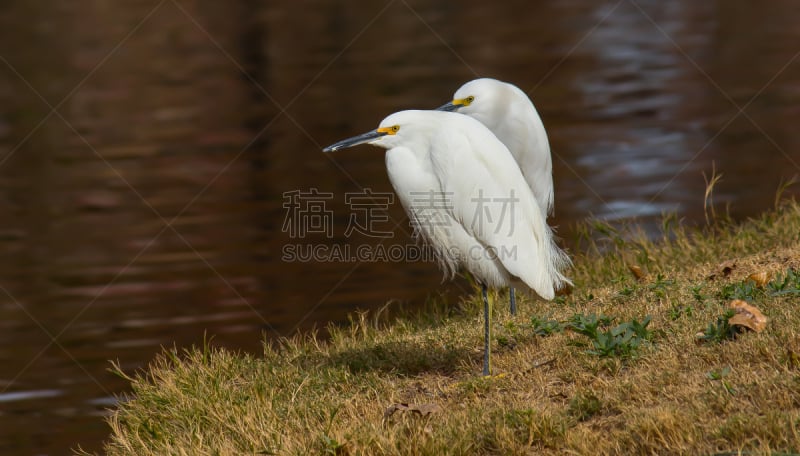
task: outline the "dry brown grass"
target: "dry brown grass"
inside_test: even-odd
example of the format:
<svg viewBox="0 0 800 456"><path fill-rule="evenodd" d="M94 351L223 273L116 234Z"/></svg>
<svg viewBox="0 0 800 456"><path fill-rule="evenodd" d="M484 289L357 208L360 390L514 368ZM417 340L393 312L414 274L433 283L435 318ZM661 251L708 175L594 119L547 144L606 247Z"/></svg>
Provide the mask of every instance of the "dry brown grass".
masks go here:
<svg viewBox="0 0 800 456"><path fill-rule="evenodd" d="M494 364L498 377L480 378L482 335L481 314L476 295L454 307L432 302L426 313L390 318L356 315L351 326L332 330L332 339L323 342L312 336L298 337L267 349L261 358L206 348L164 352L146 371L130 377L134 394L109 419L113 432L105 448L111 455L218 454L342 455L447 454L668 454L783 454L800 452L800 315L796 310L800 292L754 287L745 280L750 273L766 271L774 281L793 268L800 272L800 207L790 202L759 219L698 234L672 227L661 241L654 242L598 224L593 229L606 235L589 253L575 258L573 293L554 302L522 302L516 318L501 311L495 320ZM616 323L652 316L652 338L630 357L601 357L587 353L587 338L570 330L537 336L531 317L565 321L576 315L593 313L614 316ZM740 334L734 341L698 343L695 335L723 314L731 296L743 294L770 318L765 332ZM400 411L387 418L383 413L392 403L435 404L441 408L427 416ZM627 267L638 265L647 275L638 281ZM719 265L725 260L736 264L726 276Z"/></svg>

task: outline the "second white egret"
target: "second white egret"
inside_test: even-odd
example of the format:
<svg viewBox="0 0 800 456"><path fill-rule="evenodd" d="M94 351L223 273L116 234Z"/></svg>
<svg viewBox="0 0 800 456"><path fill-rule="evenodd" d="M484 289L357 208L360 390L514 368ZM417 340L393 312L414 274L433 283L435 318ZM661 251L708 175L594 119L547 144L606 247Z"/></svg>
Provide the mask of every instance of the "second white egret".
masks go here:
<svg viewBox="0 0 800 456"><path fill-rule="evenodd" d="M453 111L472 117L484 124L510 151L517 163L536 200L544 218L553 213L554 192L552 174L552 162L548 139L544 126L538 113L529 97L515 85L490 78L480 78L465 83L454 93L453 100L438 108L438 110ZM516 313L515 290L511 288L509 295L512 315ZM561 261L568 265L568 259L564 256Z"/></svg>
<svg viewBox="0 0 800 456"><path fill-rule="evenodd" d="M385 157L388 176L404 208L415 225L417 234L433 247L444 273L451 277L460 266L467 270L481 283L484 306L484 375L490 375L491 311L486 289L513 285L534 292L548 301L554 298L554 290L570 281L562 273L564 254L556 245L536 200L513 157L504 144L481 123L470 117L448 112L411 110L398 112L385 118L375 130L336 143L323 149L328 152L365 143L388 149Z"/></svg>

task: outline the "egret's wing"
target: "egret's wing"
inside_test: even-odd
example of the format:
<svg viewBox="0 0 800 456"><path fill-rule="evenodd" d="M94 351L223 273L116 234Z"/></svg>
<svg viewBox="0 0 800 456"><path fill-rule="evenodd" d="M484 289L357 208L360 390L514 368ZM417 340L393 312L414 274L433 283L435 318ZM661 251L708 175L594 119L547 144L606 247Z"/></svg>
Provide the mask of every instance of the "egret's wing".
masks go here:
<svg viewBox="0 0 800 456"><path fill-rule="evenodd" d="M546 300L554 297L554 285L560 275L553 260L551 233L535 200L516 163L508 150L491 132L478 122L473 120L477 125L467 125L468 134L449 133L432 157L444 190L454 195L452 209L453 217L463 225L467 232L488 248L492 248L497 254L498 259L509 272L524 282Z"/></svg>

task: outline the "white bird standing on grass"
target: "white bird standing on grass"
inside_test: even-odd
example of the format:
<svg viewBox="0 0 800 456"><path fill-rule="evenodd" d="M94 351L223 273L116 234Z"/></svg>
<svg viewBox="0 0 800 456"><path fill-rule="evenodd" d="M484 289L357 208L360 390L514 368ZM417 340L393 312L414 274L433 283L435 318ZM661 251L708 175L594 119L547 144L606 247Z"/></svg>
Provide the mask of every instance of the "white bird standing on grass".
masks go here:
<svg viewBox="0 0 800 456"><path fill-rule="evenodd" d="M570 282L562 273L565 255L555 244L535 197L506 146L480 122L470 117L448 112L411 110L398 112L385 118L377 129L336 143L323 149L327 152L366 143L387 149L386 162L389 179L409 217L417 226L417 234L433 247L444 273L451 277L459 267L464 267L481 283L484 306L484 375L490 375L491 311L486 289L513 285L531 291L548 300L554 299L554 290ZM435 195L437 205L423 195Z"/></svg>
<svg viewBox="0 0 800 456"><path fill-rule="evenodd" d="M544 219L553 212L554 195L552 173L552 160L546 131L539 115L529 97L517 86L491 78L479 78L466 83L455 92L452 101L438 108L438 110L453 111L475 118L488 128L509 150L518 164L524 178L533 193ZM509 290L511 313L516 314L516 301L513 287ZM559 260L564 267L570 260L563 254Z"/></svg>

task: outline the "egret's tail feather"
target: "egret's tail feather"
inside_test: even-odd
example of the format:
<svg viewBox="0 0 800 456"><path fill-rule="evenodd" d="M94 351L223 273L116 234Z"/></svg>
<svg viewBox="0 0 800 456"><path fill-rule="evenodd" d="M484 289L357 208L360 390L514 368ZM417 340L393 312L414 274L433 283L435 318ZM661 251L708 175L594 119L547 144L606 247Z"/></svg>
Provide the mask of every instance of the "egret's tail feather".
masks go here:
<svg viewBox="0 0 800 456"><path fill-rule="evenodd" d="M573 287L572 281L564 275L564 271L572 265L572 261L566 252L559 247L556 242L556 237L552 228L548 226L548 234L549 248L545 249L548 253L549 259L548 263L550 275L555 291L568 286Z"/></svg>

